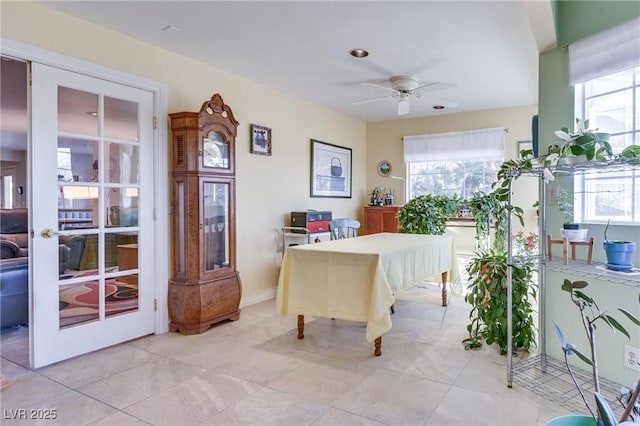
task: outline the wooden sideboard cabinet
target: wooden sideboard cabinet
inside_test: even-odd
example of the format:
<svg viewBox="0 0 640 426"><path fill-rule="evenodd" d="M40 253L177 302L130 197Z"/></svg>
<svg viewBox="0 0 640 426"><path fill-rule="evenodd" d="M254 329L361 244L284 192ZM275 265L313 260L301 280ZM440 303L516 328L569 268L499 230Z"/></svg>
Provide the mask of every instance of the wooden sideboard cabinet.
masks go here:
<svg viewBox="0 0 640 426"><path fill-rule="evenodd" d="M370 206L366 206L364 209L364 235L372 234L384 232L398 232L399 226L397 215L401 207L399 206L386 206L382 207Z"/></svg>

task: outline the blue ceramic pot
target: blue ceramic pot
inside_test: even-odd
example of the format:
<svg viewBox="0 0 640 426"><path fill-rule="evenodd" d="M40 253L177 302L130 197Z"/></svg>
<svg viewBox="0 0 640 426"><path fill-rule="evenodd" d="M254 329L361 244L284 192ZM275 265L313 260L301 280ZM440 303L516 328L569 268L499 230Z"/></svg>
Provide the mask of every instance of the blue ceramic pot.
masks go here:
<svg viewBox="0 0 640 426"><path fill-rule="evenodd" d="M612 240L603 242L603 247L606 253L608 265L619 265L623 267L632 267L632 259L636 244L635 242L625 241L618 241Z"/></svg>

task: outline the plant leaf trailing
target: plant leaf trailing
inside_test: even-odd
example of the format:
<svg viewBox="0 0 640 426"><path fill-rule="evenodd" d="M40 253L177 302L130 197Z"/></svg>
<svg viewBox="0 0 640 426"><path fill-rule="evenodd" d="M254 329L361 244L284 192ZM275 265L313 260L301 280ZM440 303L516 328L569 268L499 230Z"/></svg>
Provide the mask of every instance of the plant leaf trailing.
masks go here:
<svg viewBox="0 0 640 426"><path fill-rule="evenodd" d="M469 316L471 322L467 326L469 337L462 341L466 349L482 348L483 342L489 345L496 343L500 348L501 354L506 354L508 341L507 336L507 256L505 251L491 250L487 252L477 252L475 258L467 265L466 269L470 276L468 292L464 300L472 306ZM512 346L514 350L530 351L531 345L535 346L535 326L532 316L534 309L532 303L537 297L537 286L533 283L532 276L533 266L529 262L512 266L512 284L513 290L512 317L513 321Z"/></svg>
<svg viewBox="0 0 640 426"><path fill-rule="evenodd" d="M471 198L463 202L470 207L473 218L476 220L476 233L477 249L481 249L480 245L482 238L488 238L490 233L490 225L494 220L497 224L493 247L497 249L506 249L507 215L507 211L504 203L498 200L494 192L488 193L481 191L477 191L473 193Z"/></svg>
<svg viewBox="0 0 640 426"><path fill-rule="evenodd" d="M588 282L579 280L572 282L565 278L560 290L568 292L572 302L579 309L583 326L590 346L590 358L583 354L572 344L567 342L559 326L554 321L554 327L562 348L564 355L565 364L575 385L592 416L598 422L596 416L589 405L575 377L571 366L568 361L568 356L575 355L589 366L591 365L594 390L597 396L600 392L600 386L596 345L596 323L600 320L609 326L614 333L618 331L629 339L630 335L626 328L615 318L600 309L595 300L580 290L587 288ZM634 392L635 398L630 398L620 422L625 421L638 397L638 393ZM620 312L634 324L640 326L640 320L628 311L618 307ZM599 418L602 419L606 417L599 400L598 404ZM640 379L636 387L640 387Z"/></svg>

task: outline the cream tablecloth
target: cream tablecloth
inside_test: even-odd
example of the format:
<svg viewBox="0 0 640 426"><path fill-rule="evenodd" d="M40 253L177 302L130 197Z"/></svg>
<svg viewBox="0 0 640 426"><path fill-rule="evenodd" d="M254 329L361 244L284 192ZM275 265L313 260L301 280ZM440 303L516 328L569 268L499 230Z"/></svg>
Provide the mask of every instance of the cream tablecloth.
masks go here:
<svg viewBox="0 0 640 426"><path fill-rule="evenodd" d="M390 307L394 302L393 293L412 287L424 279L436 276L440 278L442 272L448 272L449 281L453 282L459 276L453 237L391 233L382 233L347 239L329 241L313 244L290 247L285 252L279 278L276 301L277 310L280 315L297 314L367 322L366 337L371 342L391 329Z"/></svg>

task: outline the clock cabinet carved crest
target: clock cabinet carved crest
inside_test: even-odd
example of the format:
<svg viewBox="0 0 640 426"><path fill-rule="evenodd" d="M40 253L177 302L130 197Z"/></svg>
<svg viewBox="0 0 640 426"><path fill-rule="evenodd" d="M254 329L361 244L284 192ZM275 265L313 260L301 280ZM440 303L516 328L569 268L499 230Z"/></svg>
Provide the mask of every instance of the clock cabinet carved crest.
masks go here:
<svg viewBox="0 0 640 426"><path fill-rule="evenodd" d="M226 105L219 94L214 94L210 100L204 102L199 112L182 112L169 114L171 120L173 159L172 177L173 187L173 276L170 282L169 295L170 330L188 334L196 334L207 330L212 325L223 320L238 320L240 314L241 282L236 266L235 179L235 149L238 124L230 107Z"/></svg>

